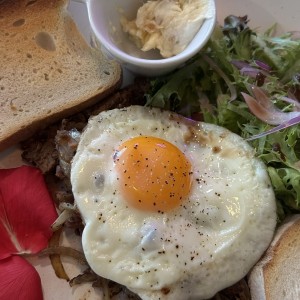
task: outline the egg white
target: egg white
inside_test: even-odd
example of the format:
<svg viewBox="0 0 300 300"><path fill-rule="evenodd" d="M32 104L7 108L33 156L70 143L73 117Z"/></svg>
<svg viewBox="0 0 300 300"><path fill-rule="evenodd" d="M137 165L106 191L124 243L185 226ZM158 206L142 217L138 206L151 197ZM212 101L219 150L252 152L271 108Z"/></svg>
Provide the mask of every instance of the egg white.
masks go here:
<svg viewBox="0 0 300 300"><path fill-rule="evenodd" d="M208 299L220 290L236 282L246 275L249 270L260 257L271 241L276 223L276 208L274 194L264 164L255 157L254 150L240 137L223 128L214 125L191 121L170 112L157 109L138 106L133 106L125 109L117 109L104 112L90 119L80 141L77 152L73 160L71 172L71 181L76 204L84 220L85 224L82 240L85 255L90 266L99 275L124 285L144 299ZM188 199L176 209L165 213L148 212L131 207L124 199L118 187L118 182L113 159L114 152L122 142L140 135L152 136L164 139L177 146L187 157L192 165L192 187Z"/></svg>

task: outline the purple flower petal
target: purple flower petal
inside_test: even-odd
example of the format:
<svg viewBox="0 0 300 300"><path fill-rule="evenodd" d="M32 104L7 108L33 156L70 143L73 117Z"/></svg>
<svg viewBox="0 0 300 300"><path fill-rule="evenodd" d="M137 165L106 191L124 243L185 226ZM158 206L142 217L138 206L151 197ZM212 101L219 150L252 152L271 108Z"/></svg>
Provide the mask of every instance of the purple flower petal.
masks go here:
<svg viewBox="0 0 300 300"><path fill-rule="evenodd" d="M248 141L254 140L268 135L274 133L292 126L296 125L300 123L300 115L296 117L289 120L288 121L281 124L269 130L258 134L246 139Z"/></svg>

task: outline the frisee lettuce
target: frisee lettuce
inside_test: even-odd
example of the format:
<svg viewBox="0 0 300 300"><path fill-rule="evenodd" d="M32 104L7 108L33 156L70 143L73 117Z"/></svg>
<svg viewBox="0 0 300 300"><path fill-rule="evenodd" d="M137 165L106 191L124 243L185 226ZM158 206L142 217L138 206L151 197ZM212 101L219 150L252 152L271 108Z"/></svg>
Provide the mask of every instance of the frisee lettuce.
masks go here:
<svg viewBox="0 0 300 300"><path fill-rule="evenodd" d="M249 109L240 93L249 93L249 85L259 86L269 95L272 102L283 111L290 111L295 107L281 100L281 97L292 97L297 100L300 93L300 41L292 39L291 33L280 36L274 36L274 26L264 33L255 32L248 27L247 17L238 17L230 16L225 19L224 27L216 26L214 33L204 49L194 57L182 68L166 76L162 76L152 81L152 88L146 96L147 105L168 109L182 114L188 117L192 117L196 114L200 114L203 121L216 124L225 127L246 139L272 128L271 126L258 119ZM266 165L276 195L279 221L287 214L300 211L300 125L295 125L285 129L248 142L256 149L256 154ZM234 65L233 61L247 64L249 73L244 74ZM253 70L257 72L256 76L249 75Z"/></svg>

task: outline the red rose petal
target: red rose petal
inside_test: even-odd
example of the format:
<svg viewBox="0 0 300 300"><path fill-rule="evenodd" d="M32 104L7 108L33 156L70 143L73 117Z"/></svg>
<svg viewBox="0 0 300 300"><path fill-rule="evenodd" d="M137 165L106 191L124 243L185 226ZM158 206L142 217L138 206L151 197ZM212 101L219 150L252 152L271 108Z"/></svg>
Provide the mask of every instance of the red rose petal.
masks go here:
<svg viewBox="0 0 300 300"><path fill-rule="evenodd" d="M0 249L0 259L7 257L11 254L36 253L43 249L47 246L48 241L52 234L51 225L57 217L57 213L54 206L53 202L49 193L42 174L39 169L28 166L23 166L12 169L4 169L0 170L0 235L1 242Z"/></svg>
<svg viewBox="0 0 300 300"><path fill-rule="evenodd" d="M33 266L29 264L26 260L21 257L17 256L13 256L5 259L0 260L0 299L7 300L42 300L43 298L41 282L39 275Z"/></svg>
<svg viewBox="0 0 300 300"><path fill-rule="evenodd" d="M12 255L10 254L16 252L16 248L12 241L10 236L9 234L9 230L7 230L6 226L2 226L2 225L7 224L9 224L8 220L6 220L6 215L2 213L5 212L4 200L0 189L0 220L1 218L0 227L0 236L1 240L0 253L0 260L8 257Z"/></svg>

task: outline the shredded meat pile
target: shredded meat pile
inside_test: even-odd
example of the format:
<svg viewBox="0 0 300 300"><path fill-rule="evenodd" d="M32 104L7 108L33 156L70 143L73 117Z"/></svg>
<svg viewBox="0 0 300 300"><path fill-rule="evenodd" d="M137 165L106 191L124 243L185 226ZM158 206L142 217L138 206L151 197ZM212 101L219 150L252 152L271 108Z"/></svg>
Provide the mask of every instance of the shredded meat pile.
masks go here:
<svg viewBox="0 0 300 300"><path fill-rule="evenodd" d="M22 156L25 161L41 169L45 176L50 191L57 206L58 207L74 204L69 175L70 175L71 161L76 151L82 130L84 129L90 116L98 114L102 111L116 108L120 108L132 105L145 105L145 100L144 95L148 90L150 85L149 81L139 77L134 84L120 90L103 101L92 107L46 128L30 139L22 143L23 152ZM132 299L136 300L140 299L138 296L134 295L124 287L108 280L99 277L88 267L84 273L74 278L70 282L71 286L85 282L93 282L94 287L105 287L109 289L109 300L117 295L124 297L121 299ZM251 300L250 294L246 279L243 279L233 286L226 289L217 294L212 300ZM79 213L74 211L70 217L65 221L65 226L74 228L75 234L80 234L83 229L83 225Z"/></svg>

